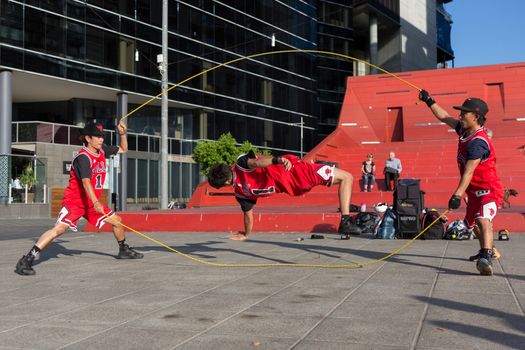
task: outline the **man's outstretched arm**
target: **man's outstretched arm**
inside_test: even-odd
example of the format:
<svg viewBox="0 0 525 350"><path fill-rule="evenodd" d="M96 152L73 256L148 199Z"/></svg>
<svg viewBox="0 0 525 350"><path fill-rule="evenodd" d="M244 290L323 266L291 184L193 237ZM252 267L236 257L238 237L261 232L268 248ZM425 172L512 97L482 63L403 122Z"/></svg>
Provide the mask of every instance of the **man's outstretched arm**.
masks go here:
<svg viewBox="0 0 525 350"><path fill-rule="evenodd" d="M291 162L288 159L280 157L262 156L262 155L257 158L249 158L247 162L250 169L257 168L264 168L274 164L280 164L284 166L286 170L290 170L292 166Z"/></svg>
<svg viewBox="0 0 525 350"><path fill-rule="evenodd" d="M457 125L458 120L450 116L446 110L439 106L429 93L425 90L421 90L419 94L419 99L424 102L425 102L432 112L437 119L455 129Z"/></svg>

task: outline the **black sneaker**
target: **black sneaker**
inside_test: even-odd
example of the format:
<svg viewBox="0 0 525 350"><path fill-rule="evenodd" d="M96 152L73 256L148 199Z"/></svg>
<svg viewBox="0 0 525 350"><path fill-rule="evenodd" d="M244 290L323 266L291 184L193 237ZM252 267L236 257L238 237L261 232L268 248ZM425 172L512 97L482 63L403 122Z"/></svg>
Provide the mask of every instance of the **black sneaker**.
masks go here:
<svg viewBox="0 0 525 350"><path fill-rule="evenodd" d="M21 275L35 275L36 271L32 268L32 265L34 260L34 256L29 254L28 255L24 255L17 263L16 265L15 272Z"/></svg>
<svg viewBox="0 0 525 350"><path fill-rule="evenodd" d="M494 246L492 250L493 252L491 258L495 260L499 259L501 256L501 254ZM480 259L482 255L482 251L480 250L477 254L469 257L469 261L475 261Z"/></svg>
<svg viewBox="0 0 525 350"><path fill-rule="evenodd" d="M493 275L492 260L491 262L492 258L489 256L484 256L480 257L477 262L476 266L481 275L489 276Z"/></svg>
<svg viewBox="0 0 525 350"><path fill-rule="evenodd" d="M341 220L338 232L341 235L360 235L362 231L354 222L353 223L350 217L344 220Z"/></svg>
<svg viewBox="0 0 525 350"><path fill-rule="evenodd" d="M482 254L482 250L479 250L477 254L469 257L469 261L476 261L480 259Z"/></svg>
<svg viewBox="0 0 525 350"><path fill-rule="evenodd" d="M136 251L128 245L124 244L120 247L117 259L141 259L143 258L143 254Z"/></svg>

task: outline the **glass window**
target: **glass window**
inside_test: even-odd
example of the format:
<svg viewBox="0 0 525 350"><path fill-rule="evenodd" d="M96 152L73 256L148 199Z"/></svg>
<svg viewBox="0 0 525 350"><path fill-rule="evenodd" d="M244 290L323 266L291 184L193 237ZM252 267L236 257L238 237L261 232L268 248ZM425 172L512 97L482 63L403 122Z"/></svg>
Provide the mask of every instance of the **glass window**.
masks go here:
<svg viewBox="0 0 525 350"><path fill-rule="evenodd" d="M106 70L89 67L85 68L86 77L85 81L89 83L111 87L117 87L117 75L114 73Z"/></svg>
<svg viewBox="0 0 525 350"><path fill-rule="evenodd" d="M127 135L128 143L128 150L132 151L136 151L137 149L137 136L133 134L129 134Z"/></svg>
<svg viewBox="0 0 525 350"><path fill-rule="evenodd" d="M90 6L86 6L86 21L93 24L103 28L112 29L110 30L118 31L119 22L119 18L117 15L113 14L94 8Z"/></svg>
<svg viewBox="0 0 525 350"><path fill-rule="evenodd" d="M114 53L118 52L119 44L119 40L116 34L104 31L90 26L86 26L86 58L88 62L107 67L117 69L119 57Z"/></svg>
<svg viewBox="0 0 525 350"><path fill-rule="evenodd" d="M45 15L40 11L27 7L25 10L25 48L41 51L45 49L45 35L41 35L45 32Z"/></svg>
<svg viewBox="0 0 525 350"><path fill-rule="evenodd" d="M136 159L132 158L128 158L127 171L127 202L130 203L135 203L136 193Z"/></svg>
<svg viewBox="0 0 525 350"><path fill-rule="evenodd" d="M31 53L26 53L24 56L24 68L27 70L55 76L60 77L65 77L65 66L63 61L50 57L44 55L40 55Z"/></svg>
<svg viewBox="0 0 525 350"><path fill-rule="evenodd" d="M138 139L138 151L148 152L148 137L146 136L140 136L139 134Z"/></svg>
<svg viewBox="0 0 525 350"><path fill-rule="evenodd" d="M86 58L87 62L92 63L99 65L103 65L104 59L104 34L102 30L91 26L86 26Z"/></svg>
<svg viewBox="0 0 525 350"><path fill-rule="evenodd" d="M18 127L18 142L35 142L36 140L37 128L38 123L20 123Z"/></svg>
<svg viewBox="0 0 525 350"><path fill-rule="evenodd" d="M65 1L63 0L25 0L25 3L31 5L62 14L64 11L65 5Z"/></svg>
<svg viewBox="0 0 525 350"><path fill-rule="evenodd" d="M158 199L159 195L159 184L160 180L159 173L159 161L155 160L150 160L149 163L149 181L148 181L150 186L149 190L149 194L150 200Z"/></svg>
<svg viewBox="0 0 525 350"><path fill-rule="evenodd" d="M150 182L148 176L148 160L144 159L137 159L137 198L138 202L146 202L148 197L148 183Z"/></svg>
<svg viewBox="0 0 525 350"><path fill-rule="evenodd" d="M84 65L78 64L71 62L67 62L65 63L66 69L66 77L69 79L80 81L85 81L85 72Z"/></svg>
<svg viewBox="0 0 525 350"><path fill-rule="evenodd" d="M68 127L66 126L54 125L54 129L53 142L59 144L68 144L69 142L68 138L69 134Z"/></svg>
<svg viewBox="0 0 525 350"><path fill-rule="evenodd" d="M181 175L182 179L181 184L181 188L180 193L182 198L187 198L191 197L191 164L187 163L181 163Z"/></svg>
<svg viewBox="0 0 525 350"><path fill-rule="evenodd" d="M67 0L67 13L68 17L78 19L84 21L85 21L85 14L86 6L83 4L79 4L77 1L73 0Z"/></svg>
<svg viewBox="0 0 525 350"><path fill-rule="evenodd" d="M172 198L175 199L181 198L181 185L182 187L181 178L181 163L177 162L170 162L169 172L170 174L169 179L170 177L169 186L169 194L170 192Z"/></svg>
<svg viewBox="0 0 525 350"><path fill-rule="evenodd" d="M64 55L64 45L66 32L64 28L65 28L65 19L61 17L55 16L50 14L46 14L45 39L46 51L53 54L60 55Z"/></svg>
<svg viewBox="0 0 525 350"><path fill-rule="evenodd" d="M82 143L80 140L80 130L79 128L71 127L69 128L70 134L70 144L73 145L82 145Z"/></svg>
<svg viewBox="0 0 525 350"><path fill-rule="evenodd" d="M66 56L82 60L85 59L85 25L74 21L68 20L66 24L67 29L66 30Z"/></svg>
<svg viewBox="0 0 525 350"><path fill-rule="evenodd" d="M23 46L23 8L21 5L10 2L0 1L0 41L6 43L18 46Z"/></svg>
<svg viewBox="0 0 525 350"><path fill-rule="evenodd" d="M23 67L23 55L22 51L6 47L0 47L0 63L5 66L22 69Z"/></svg>
<svg viewBox="0 0 525 350"><path fill-rule="evenodd" d="M154 153L159 153L160 138L156 137L150 137L149 139L150 143L149 147L149 152Z"/></svg>

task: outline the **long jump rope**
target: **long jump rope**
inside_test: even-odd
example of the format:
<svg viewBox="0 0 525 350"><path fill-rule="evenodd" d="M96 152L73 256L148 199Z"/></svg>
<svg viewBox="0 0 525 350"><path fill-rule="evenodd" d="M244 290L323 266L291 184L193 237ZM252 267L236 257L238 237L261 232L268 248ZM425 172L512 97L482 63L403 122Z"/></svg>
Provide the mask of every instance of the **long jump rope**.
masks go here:
<svg viewBox="0 0 525 350"><path fill-rule="evenodd" d="M293 263L254 263L250 264L230 263L221 263L205 261L182 252L163 243L120 222L113 220L109 217L105 220L113 224L119 225L136 234L183 257L195 262L202 264L219 267L292 267L315 268L352 268L368 266L385 260L397 254L407 247L422 235L432 226L446 214L449 210L447 209L429 225L414 237L393 252L379 259L374 260L362 263L338 264L315 264ZM310 53L336 56L348 59L365 64L382 72L387 74L418 91L423 90L402 78L380 67L360 59L350 56L338 53L316 50L285 50L265 52L237 58L233 60L212 67L183 80L154 96L141 105L125 115L120 119L119 123L140 109L171 90L195 78L222 67L247 59L276 54L303 53Z"/></svg>

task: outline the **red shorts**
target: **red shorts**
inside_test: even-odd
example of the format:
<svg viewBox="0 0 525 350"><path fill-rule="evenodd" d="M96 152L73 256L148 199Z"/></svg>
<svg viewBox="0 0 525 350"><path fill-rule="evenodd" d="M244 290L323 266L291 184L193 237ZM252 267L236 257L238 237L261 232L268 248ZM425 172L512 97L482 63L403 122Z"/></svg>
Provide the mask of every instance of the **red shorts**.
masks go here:
<svg viewBox="0 0 525 350"><path fill-rule="evenodd" d="M68 225L72 231L77 232L77 222L82 216L91 224L95 226L100 229L105 223L105 219L116 214L110 209L107 206L103 205L104 211L108 215L103 215L96 212L93 207L87 208L65 204L62 208L58 216L57 223L62 223Z"/></svg>
<svg viewBox="0 0 525 350"><path fill-rule="evenodd" d="M472 229L475 224L475 220L479 218L484 218L489 219L492 223L492 221L496 215L498 206L497 205L497 199L490 193L483 195L480 190L476 192L468 193L468 199L467 206L466 215L464 220L468 228Z"/></svg>
<svg viewBox="0 0 525 350"><path fill-rule="evenodd" d="M292 190L287 192L292 195L301 195L311 190L313 187L321 185L326 186L331 186L334 180L334 165L314 164L304 161L296 162L289 173L288 183Z"/></svg>

